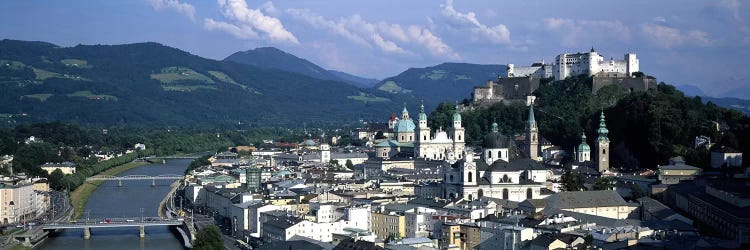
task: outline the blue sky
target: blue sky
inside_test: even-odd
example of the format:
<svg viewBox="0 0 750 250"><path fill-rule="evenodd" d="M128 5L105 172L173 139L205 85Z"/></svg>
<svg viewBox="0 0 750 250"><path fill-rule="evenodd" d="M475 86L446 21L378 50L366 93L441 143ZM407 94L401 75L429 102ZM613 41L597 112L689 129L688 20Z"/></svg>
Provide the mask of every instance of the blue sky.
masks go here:
<svg viewBox="0 0 750 250"><path fill-rule="evenodd" d="M641 61L641 70L671 84L698 86L710 95L750 98L750 74L746 62L750 55L750 12L747 1L733 0L707 1L683 0L655 1L648 0L616 1L591 0L581 1L393 1L312 0L306 1L187 0L36 1L0 1L0 38L47 41L63 46L73 46L77 44L117 44L152 41L178 48L203 57L221 59L237 51L266 46L274 46L328 68L368 77L381 78L395 75L411 67L423 67L446 62L458 62L526 65L542 59L551 60L558 53L586 51L593 47L606 56L620 59L625 52L636 52Z"/></svg>

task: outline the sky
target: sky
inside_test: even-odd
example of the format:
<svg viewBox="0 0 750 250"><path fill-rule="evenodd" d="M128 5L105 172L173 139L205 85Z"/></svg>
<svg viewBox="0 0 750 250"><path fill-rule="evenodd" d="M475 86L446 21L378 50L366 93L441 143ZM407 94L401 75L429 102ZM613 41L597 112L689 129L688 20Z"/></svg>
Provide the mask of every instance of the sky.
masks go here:
<svg viewBox="0 0 750 250"><path fill-rule="evenodd" d="M691 0L647 0L517 1L389 0L367 1L341 0L272 1L232 0L92 0L54 1L0 1L0 39L36 40L49 42L62 46L74 46L78 44L123 44L149 41L175 47L203 57L220 60L235 52L269 46L276 47L329 69L339 70L361 76L381 79L395 75L411 67L425 67L447 62L526 65L543 60L552 61L557 54L587 51L593 47L607 58L621 59L628 51L637 53L643 72L673 85L695 85L711 96L732 96L750 99L750 71L746 62L750 55L750 9L748 1L734 0L703 1Z"/></svg>

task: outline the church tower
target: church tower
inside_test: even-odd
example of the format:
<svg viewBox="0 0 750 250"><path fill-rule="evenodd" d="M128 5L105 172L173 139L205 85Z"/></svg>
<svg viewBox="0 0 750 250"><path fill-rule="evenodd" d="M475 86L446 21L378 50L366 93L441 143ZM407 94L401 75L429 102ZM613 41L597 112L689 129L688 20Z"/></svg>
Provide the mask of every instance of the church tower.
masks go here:
<svg viewBox="0 0 750 250"><path fill-rule="evenodd" d="M586 162L591 160L590 157L590 148L588 144L586 142L586 138L585 133L582 133L581 140L581 144L578 145L576 152L576 159L580 162Z"/></svg>
<svg viewBox="0 0 750 250"><path fill-rule="evenodd" d="M420 108L420 112L418 116L417 138L416 139L417 157L422 158L427 157L426 149L430 141L430 129L427 125L427 116L424 110L423 100Z"/></svg>
<svg viewBox="0 0 750 250"><path fill-rule="evenodd" d="M460 152L464 151L465 141L465 131L462 125L462 118L457 106L455 112L453 115L453 151L456 152ZM457 155L461 158L461 153Z"/></svg>
<svg viewBox="0 0 750 250"><path fill-rule="evenodd" d="M608 132L605 121L605 116L602 110L600 117L600 123L598 131L597 129L598 135L597 141L598 159L598 168L599 172L603 172L609 170L609 140L607 136Z"/></svg>
<svg viewBox="0 0 750 250"><path fill-rule="evenodd" d="M526 130L526 148L529 155L530 159L535 160L539 160L538 128L535 120L533 107L534 105L532 101L529 109L528 122Z"/></svg>

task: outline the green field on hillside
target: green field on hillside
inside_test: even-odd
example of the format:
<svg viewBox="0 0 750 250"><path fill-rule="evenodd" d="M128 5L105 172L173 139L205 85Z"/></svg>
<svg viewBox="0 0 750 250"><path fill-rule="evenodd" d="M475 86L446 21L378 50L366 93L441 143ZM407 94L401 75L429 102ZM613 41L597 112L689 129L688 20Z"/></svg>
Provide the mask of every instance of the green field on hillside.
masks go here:
<svg viewBox="0 0 750 250"><path fill-rule="evenodd" d="M66 96L71 97L78 97L87 98L93 100L99 100L114 101L118 101L118 98L114 96L110 95L102 95L94 94L90 91L77 91Z"/></svg>
<svg viewBox="0 0 750 250"><path fill-rule="evenodd" d="M387 102L391 100L388 98L381 97L365 94L367 93L360 92L359 95L355 96L347 96L348 100L349 99L360 101L365 103L370 102Z"/></svg>
<svg viewBox="0 0 750 250"><path fill-rule="evenodd" d="M44 93L40 93L42 94L37 94L23 95L22 98L27 98L36 99L42 102L46 101L46 99L47 99L53 95L54 94Z"/></svg>
<svg viewBox="0 0 750 250"><path fill-rule="evenodd" d="M70 67L87 68L92 68L92 66L88 64L86 60L76 59L64 59L60 61L63 64Z"/></svg>
<svg viewBox="0 0 750 250"><path fill-rule="evenodd" d="M377 89L391 93L408 93L412 92L411 90L400 87L396 82L392 81L387 81Z"/></svg>
<svg viewBox="0 0 750 250"><path fill-rule="evenodd" d="M214 90L218 89L214 86L204 85L162 85L163 90L168 91L174 91L189 92L202 89L213 90Z"/></svg>
<svg viewBox="0 0 750 250"><path fill-rule="evenodd" d="M212 79L189 68L183 67L169 67L165 68L161 68L160 73L155 73L150 75L151 78L159 81L163 83L172 83L180 81L188 81L190 80L195 81L199 81L212 84L216 83Z"/></svg>

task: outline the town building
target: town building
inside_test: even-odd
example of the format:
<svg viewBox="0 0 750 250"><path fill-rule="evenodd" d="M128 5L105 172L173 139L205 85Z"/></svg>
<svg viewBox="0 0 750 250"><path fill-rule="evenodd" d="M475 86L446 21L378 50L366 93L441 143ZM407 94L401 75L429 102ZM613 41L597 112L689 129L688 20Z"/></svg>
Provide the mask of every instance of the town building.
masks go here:
<svg viewBox="0 0 750 250"><path fill-rule="evenodd" d="M71 162L64 162L60 163L46 163L41 166L41 169L46 171L48 174L52 174L55 170L61 170L64 175L73 174L76 172L76 164Z"/></svg>
<svg viewBox="0 0 750 250"><path fill-rule="evenodd" d="M743 153L740 151L730 147L723 146L711 151L711 168L719 168L723 166L730 167L742 167L742 157Z"/></svg>
<svg viewBox="0 0 750 250"><path fill-rule="evenodd" d="M690 165L687 165L682 157L674 157L670 159L670 165L660 166L658 168L658 180L663 184L669 185L673 184L677 184L681 182L681 181L692 180L701 175L702 171L701 169Z"/></svg>

